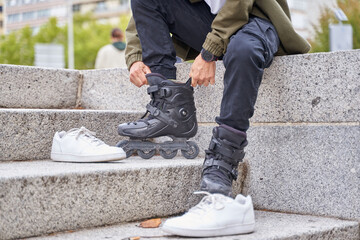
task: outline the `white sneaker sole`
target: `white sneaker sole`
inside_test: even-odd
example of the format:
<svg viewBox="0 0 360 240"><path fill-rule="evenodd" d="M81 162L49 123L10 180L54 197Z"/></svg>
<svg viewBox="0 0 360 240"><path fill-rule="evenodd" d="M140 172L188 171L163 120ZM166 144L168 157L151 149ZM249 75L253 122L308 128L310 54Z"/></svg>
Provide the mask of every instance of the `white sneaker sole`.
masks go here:
<svg viewBox="0 0 360 240"><path fill-rule="evenodd" d="M91 155L87 156L81 155L76 155L60 153L53 153L52 151L51 156L51 160L55 161L68 162L84 162L82 163L91 162L101 162L112 161L121 160L126 158L126 153L121 153L102 155Z"/></svg>
<svg viewBox="0 0 360 240"><path fill-rule="evenodd" d="M244 234L254 232L255 228L255 223L251 224L240 224L228 226L222 228L206 229L189 229L179 228L171 226L167 226L166 223L162 228L162 230L168 233L174 234L179 236L194 237L211 237L222 236L231 235Z"/></svg>

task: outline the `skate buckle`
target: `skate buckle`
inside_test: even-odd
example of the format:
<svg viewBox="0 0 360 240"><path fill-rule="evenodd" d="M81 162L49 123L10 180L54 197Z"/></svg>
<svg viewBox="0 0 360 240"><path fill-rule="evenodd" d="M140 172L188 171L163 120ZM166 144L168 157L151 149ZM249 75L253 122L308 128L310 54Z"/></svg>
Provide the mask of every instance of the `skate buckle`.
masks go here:
<svg viewBox="0 0 360 240"><path fill-rule="evenodd" d="M160 110L159 109L155 109L152 114L154 116L159 116L160 114Z"/></svg>
<svg viewBox="0 0 360 240"><path fill-rule="evenodd" d="M208 159L206 159L204 165L207 166L212 166L214 162L214 159L212 158Z"/></svg>

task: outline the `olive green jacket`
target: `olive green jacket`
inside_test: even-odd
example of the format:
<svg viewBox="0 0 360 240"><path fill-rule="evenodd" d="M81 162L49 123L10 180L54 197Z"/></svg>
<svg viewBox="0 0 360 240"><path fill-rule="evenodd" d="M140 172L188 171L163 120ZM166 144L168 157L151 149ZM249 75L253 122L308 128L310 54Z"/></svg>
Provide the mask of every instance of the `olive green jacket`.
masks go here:
<svg viewBox="0 0 360 240"><path fill-rule="evenodd" d="M212 24L212 31L209 32L203 44L203 48L209 51L216 56L221 56L226 53L227 46L229 42L230 37L240 29L244 25L249 21L249 14L266 19L272 22L276 29L280 39L280 48L276 55L296 54L307 53L310 49L309 43L299 35L295 31L292 25L289 8L286 0L227 0L224 5L215 18ZM142 61L141 48L140 41L138 37L133 18L132 17L126 30L127 45L125 54L128 68L136 61ZM200 53L191 48L184 43L173 37L173 40L177 56L185 60L193 59ZM193 3L203 0L188 0Z"/></svg>

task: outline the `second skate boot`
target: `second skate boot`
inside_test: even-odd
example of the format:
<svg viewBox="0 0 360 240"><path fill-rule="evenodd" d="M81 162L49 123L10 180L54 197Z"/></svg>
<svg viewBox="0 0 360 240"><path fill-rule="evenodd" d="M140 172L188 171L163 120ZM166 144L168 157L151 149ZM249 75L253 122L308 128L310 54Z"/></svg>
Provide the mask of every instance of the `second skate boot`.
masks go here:
<svg viewBox="0 0 360 240"><path fill-rule="evenodd" d="M213 129L213 135L210 143L209 148L206 152L205 160L203 166L202 178L199 190L211 193L219 193L228 196L230 196L232 192L232 181L237 179L238 173L238 165L243 159L245 155L244 149L248 143L246 139L246 133L238 130L226 125L221 125Z"/></svg>
<svg viewBox="0 0 360 240"><path fill-rule="evenodd" d="M199 154L199 149L196 143L191 141L186 140L196 135L198 127L196 117L196 110L194 102L193 91L190 79L185 83L176 83L165 78L162 74L152 73L146 75L149 85L147 91L151 98L150 102L146 107L147 111L142 118L134 122L120 124L118 127L118 133L122 136L130 137L130 140L125 140L118 143L117 146L122 147L126 153L128 158L136 151L139 156L146 159L150 158L155 155L157 149L161 156L167 159L175 157L179 149L184 157L190 159L194 158ZM173 141L168 141L161 143L153 142L149 139L165 136L171 137Z"/></svg>

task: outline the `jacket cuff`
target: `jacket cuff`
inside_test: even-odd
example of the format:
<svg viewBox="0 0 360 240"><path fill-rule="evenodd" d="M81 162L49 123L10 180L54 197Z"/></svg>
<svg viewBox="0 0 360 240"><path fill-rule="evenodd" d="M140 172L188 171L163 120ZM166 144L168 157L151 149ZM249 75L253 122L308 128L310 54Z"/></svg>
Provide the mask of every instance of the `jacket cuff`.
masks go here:
<svg viewBox="0 0 360 240"><path fill-rule="evenodd" d="M222 40L218 39L212 39L216 36L211 35L211 33L208 33L208 34L205 41L202 46L203 48L211 53L215 56L217 57L221 57L224 53L224 48L222 42Z"/></svg>
<svg viewBox="0 0 360 240"><path fill-rule="evenodd" d="M142 61L142 54L140 53L134 53L136 54L129 55L126 60L126 62L128 70L130 70L130 68L134 62L141 61Z"/></svg>

